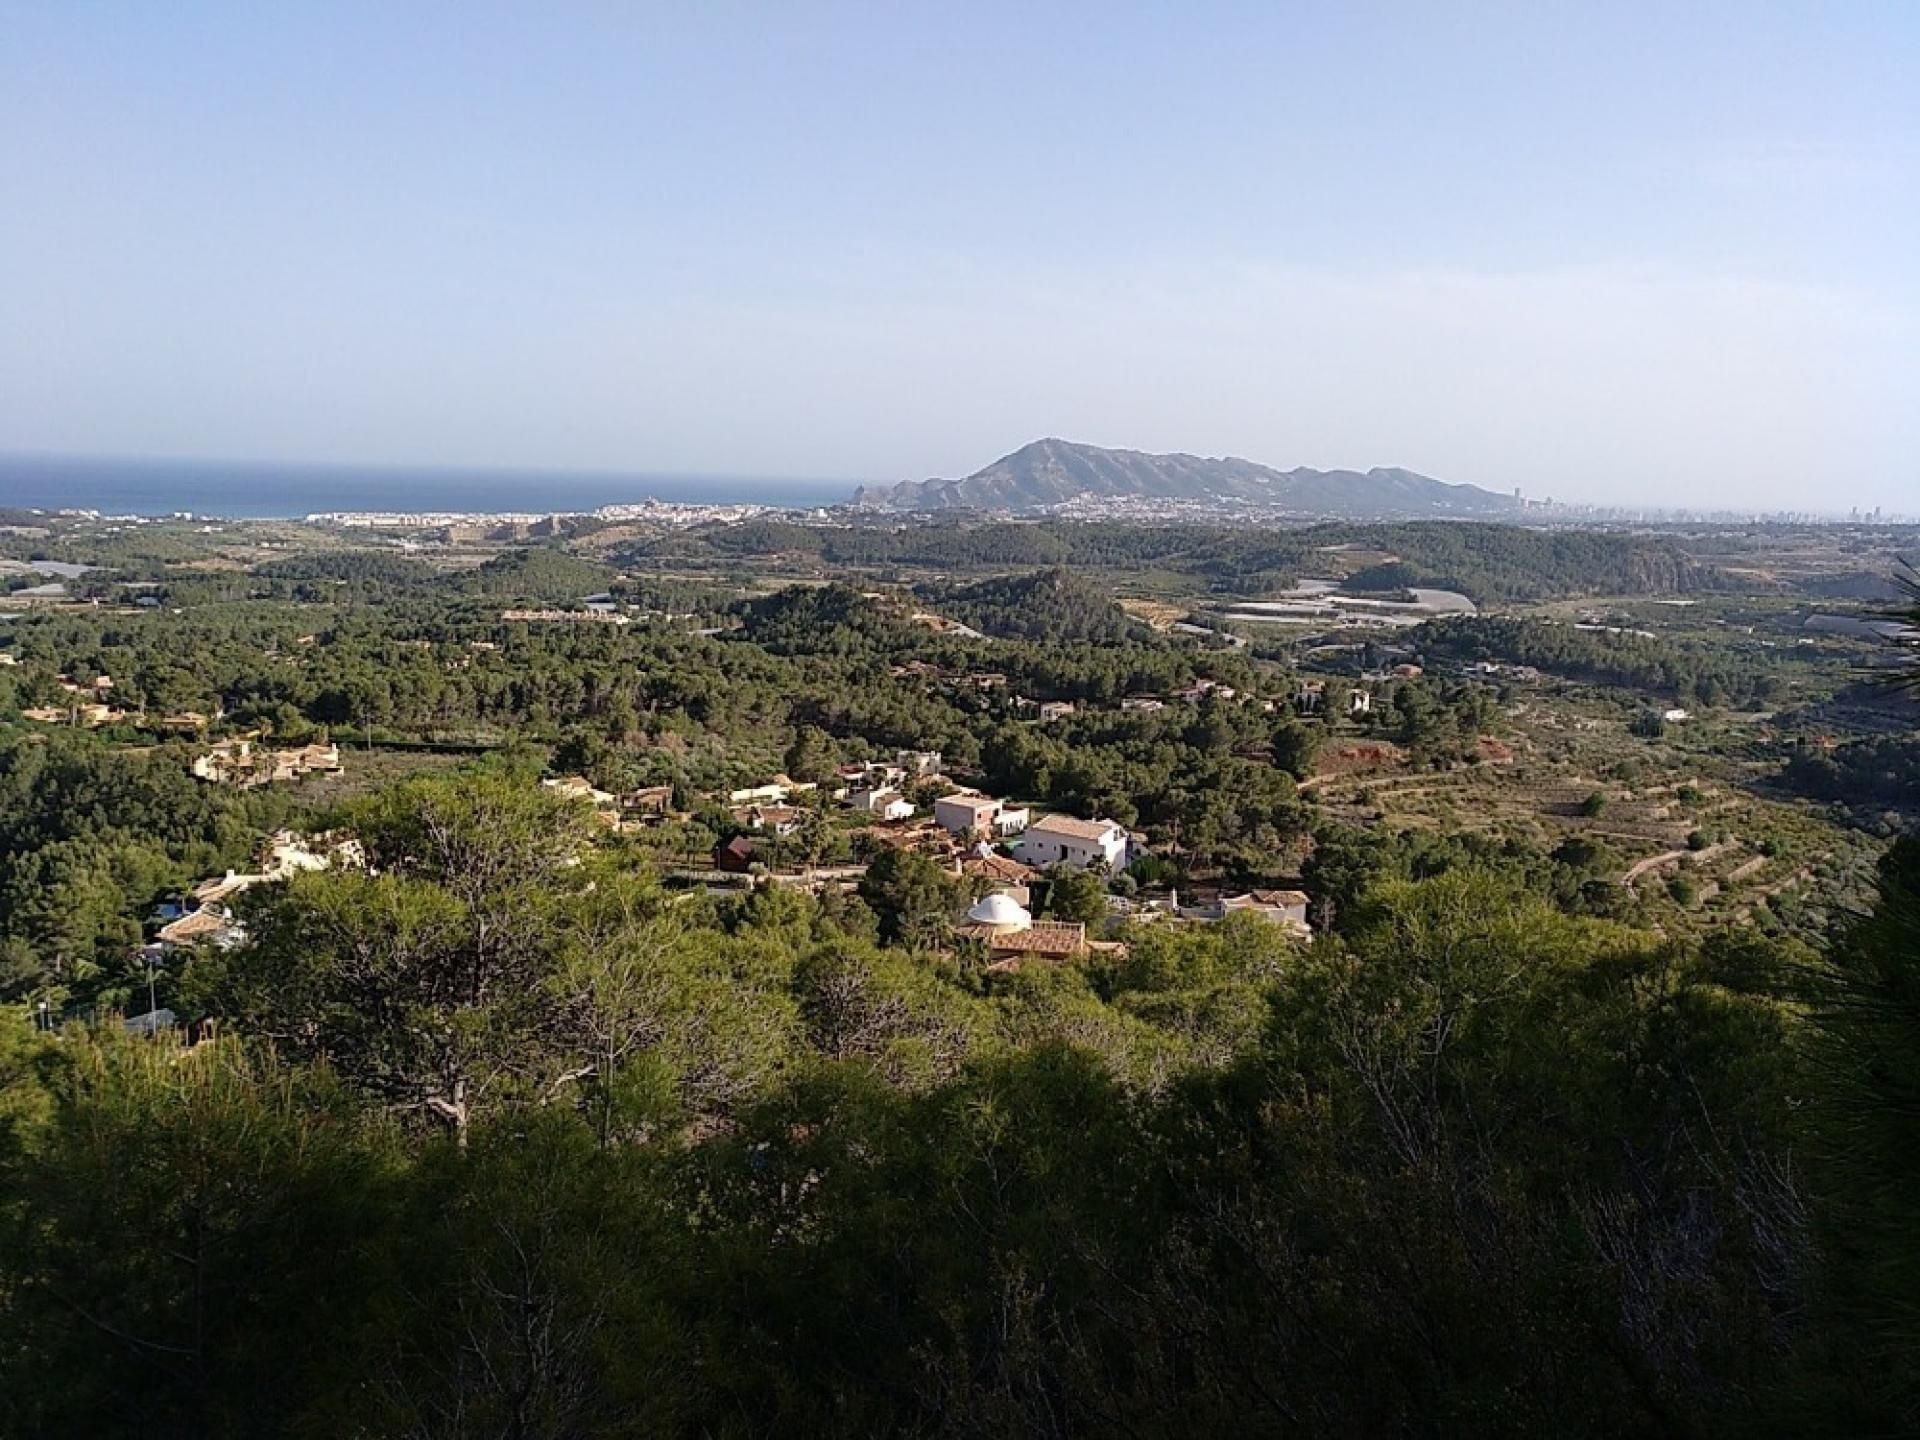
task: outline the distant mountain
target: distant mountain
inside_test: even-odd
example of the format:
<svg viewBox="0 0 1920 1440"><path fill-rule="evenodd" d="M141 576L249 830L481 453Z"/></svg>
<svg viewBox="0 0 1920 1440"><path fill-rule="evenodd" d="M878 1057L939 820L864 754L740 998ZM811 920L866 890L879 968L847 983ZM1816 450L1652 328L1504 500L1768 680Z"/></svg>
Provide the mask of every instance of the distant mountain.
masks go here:
<svg viewBox="0 0 1920 1440"><path fill-rule="evenodd" d="M1258 506L1309 515L1348 518L1405 517L1504 517L1522 509L1519 500L1470 485L1450 484L1400 468L1320 471L1304 467L1282 472L1244 459L1116 450L1048 438L1027 445L965 478L903 482L886 488L861 488L852 499L855 505L898 511L962 509L1019 512L1040 511L1080 500L1162 499Z"/></svg>

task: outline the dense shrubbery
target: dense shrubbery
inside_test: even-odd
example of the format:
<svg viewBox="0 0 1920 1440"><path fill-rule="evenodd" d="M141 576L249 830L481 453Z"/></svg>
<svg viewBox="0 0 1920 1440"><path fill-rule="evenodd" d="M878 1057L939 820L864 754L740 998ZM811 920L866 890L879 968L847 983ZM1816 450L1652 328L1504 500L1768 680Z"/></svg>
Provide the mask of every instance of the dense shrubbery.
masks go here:
<svg viewBox="0 0 1920 1440"><path fill-rule="evenodd" d="M631 557L691 559L805 555L838 565L923 567L937 569L1074 566L1160 569L1197 578L1220 590L1259 592L1286 587L1300 577L1324 574L1327 547L1344 545L1389 551L1400 557L1394 581L1458 589L1481 600L1532 598L1588 593L1665 595L1704 587L1715 579L1671 542L1589 532L1537 531L1499 525L1447 522L1317 525L1297 530L1070 522L980 523L947 520L924 524L817 528L786 522L756 520L648 542L628 552Z"/></svg>
<svg viewBox="0 0 1920 1440"><path fill-rule="evenodd" d="M608 854L568 867L577 819L521 786L482 777L379 797L356 815L382 874L308 876L259 901L254 945L194 971L183 1001L229 1017L229 1036L188 1053L104 1034L44 1040L11 1015L0 1029L1 1376L20 1433L1016 1434L1349 1433L1847 1433L1909 1416L1912 1344L1890 1329L1914 1246L1882 1184L1915 1153L1871 1066L1845 1065L1845 1096L1799 1068L1792 1010L1767 994L1794 959L1752 939L1740 956L1566 915L1476 863L1395 866L1352 889L1338 938L1301 952L1259 921L1137 937L1128 955L998 980L853 936L808 898L772 889L719 908L673 901ZM1896 932L1862 934L1836 978L1900 995L1915 952ZM1877 1229L1871 1265L1823 1261L1808 1214ZM1835 992L1833 1045L1897 1046L1893 1028L1860 1031ZM1811 1125L1813 1188L1792 1161Z"/></svg>
<svg viewBox="0 0 1920 1440"><path fill-rule="evenodd" d="M50 994L124 1003L130 993L129 954L141 941L141 918L158 902L192 880L247 859L262 828L284 813L283 802L272 796L245 796L209 787L188 777L182 752L135 756L68 734L8 735L0 731L0 1000Z"/></svg>
<svg viewBox="0 0 1920 1440"><path fill-rule="evenodd" d="M1741 705L1763 701L1779 693L1782 681L1758 656L1742 657L1620 630L1584 629L1572 625L1512 617L1450 617L1429 622L1412 632L1411 638L1426 654L1458 662L1489 660L1529 666L1568 678L1662 694L1705 705Z"/></svg>
<svg viewBox="0 0 1920 1440"><path fill-rule="evenodd" d="M1130 619L1105 590L1072 573L1057 568L1024 575L992 579L965 586L922 587L921 595L943 614L993 636L1047 643L1074 642L1101 644L1152 642L1151 628Z"/></svg>
<svg viewBox="0 0 1920 1440"><path fill-rule="evenodd" d="M566 601L604 590L612 577L610 569L581 559L555 547L536 547L504 554L456 577L453 583L469 593L500 598Z"/></svg>
<svg viewBox="0 0 1920 1440"><path fill-rule="evenodd" d="M1829 749L1803 745L1787 761L1781 778L1790 788L1809 797L1855 805L1889 807L1920 805L1920 736L1910 734L1871 737Z"/></svg>
<svg viewBox="0 0 1920 1440"><path fill-rule="evenodd" d="M1919 853L1895 848L1883 908L1824 959L1745 927L1695 941L1642 928L1609 842L1319 824L1300 792L1326 724L1212 696L1143 713L1110 702L1212 678L1251 696L1290 697L1285 672L1132 627L1094 590L1055 573L940 589L931 607L1009 638L955 640L846 585L798 588L731 606L721 636L658 619L625 626L502 624L504 598L583 594L599 578L530 550L472 581L363 555L177 583L184 614L31 615L15 624L0 700L59 701L58 675L113 674L118 704L200 710L286 738L331 725L412 738L488 730L556 744L550 760L614 787L669 781L692 820L613 837L534 784L537 753L375 791L326 816L359 834L375 867L256 887L240 900L250 942L169 965L157 998L214 1038L192 1048L124 1036L111 1015L147 999L127 960L147 906L188 879L242 862L264 828L311 812L296 793L236 794L189 781L184 743L134 753L101 734L0 730L0 986L52 1001L50 1036L17 1003L0 1012L0 1426L23 1435L711 1435L1900 1434L1920 1424L1913 1320ZM810 777L899 746L936 746L993 791L1147 828L1157 845L1115 887L1278 883L1302 861L1320 937L1304 946L1252 915L1206 926L1111 922L1097 882L1043 876L1033 906L1127 943L1069 965L995 974L948 930L964 884L929 858L882 846L855 892L669 890L655 875L668 852L695 857L732 819L700 795L783 767ZM994 539L1056 561L1216 565L1221 584L1266 583L1300 558L1297 536L1012 525ZM1644 651L1578 630L1429 626L1425 640L1494 636L1498 658L1691 697L1736 684L1679 646ZM1433 766L1477 759L1492 692L1431 677L1379 686L1364 726ZM1339 527L1393 542L1406 578L1454 580L1497 554L1519 586L1555 549L1496 527ZM1911 755L1893 740L1804 760L1807 786L1884 791ZM983 530L829 531L765 524L752 545L967 547ZM659 610L716 612L716 591L638 581ZM1566 562L1614 582L1636 552L1609 543ZM1041 727L1016 697L1104 701ZM819 845L817 812L784 845Z"/></svg>

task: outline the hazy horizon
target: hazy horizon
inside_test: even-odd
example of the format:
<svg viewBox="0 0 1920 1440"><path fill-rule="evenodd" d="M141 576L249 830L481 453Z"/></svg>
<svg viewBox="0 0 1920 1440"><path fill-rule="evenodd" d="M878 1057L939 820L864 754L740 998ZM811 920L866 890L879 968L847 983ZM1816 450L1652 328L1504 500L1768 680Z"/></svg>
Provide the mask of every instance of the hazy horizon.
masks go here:
<svg viewBox="0 0 1920 1440"><path fill-rule="evenodd" d="M890 488L895 479L727 471L381 461L352 458L317 460L283 458L0 450L0 503L38 510L91 509L147 514L173 509L241 518L290 517L315 511L352 510L584 511L648 498L680 503L759 503L805 509L843 504L862 488ZM1820 520L1846 521L1851 510L1870 518L1876 507L1813 499L1797 507L1667 500L1588 502L1579 496L1527 492L1527 498L1580 507L1592 504L1647 514L1804 514ZM255 478L272 480L272 502L235 506L232 502ZM527 494L510 488L515 482L563 481L570 487L565 494ZM1890 519L1914 524L1914 501L1882 507ZM1371 468L1414 470L1389 463L1378 467L1332 465L1306 468L1363 472ZM47 467L39 483L13 494L37 465ZM384 478L404 486L390 499L374 484ZM343 498L328 485L344 478L354 491ZM104 482L109 488L70 491L72 483ZM189 487L175 500L167 480L178 479ZM962 478L971 471L948 476L905 477L913 481ZM1055 436L1034 437L1090 446L1097 443ZM1250 460L1265 465L1260 457L1215 455L1202 458ZM1011 454L1009 450L973 469L984 469ZM1477 483L1427 476L1448 484ZM304 476L313 488L294 484Z"/></svg>
<svg viewBox="0 0 1920 1440"><path fill-rule="evenodd" d="M0 3L0 195L0 452L276 464L737 476L869 484L963 475L1040 436L1323 469L1399 466L1451 482L1601 504L1839 512L1920 502L1920 272L1919 12L1901 7L1614 7L1581 17L1494 6L1468 18L1411 7L1189 8L1177 16L993 6L934 16L803 4L775 13L576 8L524 18L438 5L270 15L242 5L58 9Z"/></svg>

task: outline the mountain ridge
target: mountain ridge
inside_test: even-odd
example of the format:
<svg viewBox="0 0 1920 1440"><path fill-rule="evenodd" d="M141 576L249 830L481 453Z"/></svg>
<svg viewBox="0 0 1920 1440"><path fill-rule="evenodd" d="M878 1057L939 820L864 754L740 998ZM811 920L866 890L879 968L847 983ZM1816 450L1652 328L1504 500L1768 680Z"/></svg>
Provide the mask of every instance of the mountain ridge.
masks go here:
<svg viewBox="0 0 1920 1440"><path fill-rule="evenodd" d="M904 512L958 509L1021 512L1043 511L1081 500L1160 499L1245 505L1345 518L1400 516L1504 517L1523 509L1519 500L1471 485L1451 484L1399 467L1323 471L1305 467L1284 471L1238 457L1208 457L1179 452L1160 454L1102 447L1050 437L1031 442L964 478L904 481L890 487L861 487L852 498L853 505Z"/></svg>

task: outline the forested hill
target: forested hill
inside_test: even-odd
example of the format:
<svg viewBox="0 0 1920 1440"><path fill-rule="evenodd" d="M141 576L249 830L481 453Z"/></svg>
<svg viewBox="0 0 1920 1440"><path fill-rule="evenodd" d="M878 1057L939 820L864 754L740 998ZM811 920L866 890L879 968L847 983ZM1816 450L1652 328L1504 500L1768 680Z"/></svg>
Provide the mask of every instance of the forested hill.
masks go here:
<svg viewBox="0 0 1920 1440"><path fill-rule="evenodd" d="M751 557L850 567L923 567L944 572L1062 566L1160 571L1191 577L1216 592L1253 595L1286 589L1298 579L1354 573L1392 558L1394 584L1424 584L1459 590L1480 601L1595 595L1667 595L1718 587L1722 578L1669 539L1587 531L1545 531L1474 522L1334 523L1291 529L1054 520L979 522L950 518L928 523L819 526L764 519L667 536L625 549L615 559L638 568L660 559L733 565Z"/></svg>
<svg viewBox="0 0 1920 1440"><path fill-rule="evenodd" d="M1321 471L1303 467L1283 472L1245 459L1118 450L1048 438L1031 443L964 478L904 482L891 488L858 491L854 504L901 511L960 509L1033 511L1081 498L1156 498L1234 501L1301 513L1359 518L1381 516L1496 516L1518 512L1516 500L1475 486L1450 484L1399 468Z"/></svg>
<svg viewBox="0 0 1920 1440"><path fill-rule="evenodd" d="M1102 643L1151 640L1151 628L1129 618L1107 591L1068 571L1054 568L1024 575L995 578L960 587L923 587L921 595L942 614L993 636L1044 641L1079 641Z"/></svg>
<svg viewBox="0 0 1920 1440"><path fill-rule="evenodd" d="M1418 627L1408 635L1426 658L1463 663L1490 661L1527 666L1566 678L1705 705L1750 705L1774 700L1783 685L1777 667L1756 664L1752 657L1632 632L1596 629L1517 616L1446 617Z"/></svg>

